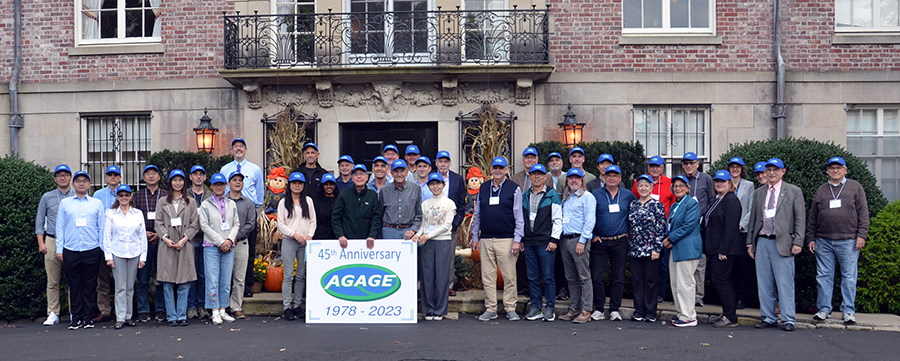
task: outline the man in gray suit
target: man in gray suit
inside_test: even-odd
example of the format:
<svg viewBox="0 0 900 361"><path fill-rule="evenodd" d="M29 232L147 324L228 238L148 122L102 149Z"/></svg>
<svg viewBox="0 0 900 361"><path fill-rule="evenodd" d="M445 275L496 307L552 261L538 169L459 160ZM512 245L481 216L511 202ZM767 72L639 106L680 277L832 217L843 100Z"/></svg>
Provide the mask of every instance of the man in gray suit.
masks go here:
<svg viewBox="0 0 900 361"><path fill-rule="evenodd" d="M782 181L783 176L786 172L782 160L773 157L766 162L765 174L769 183L755 190L747 237L748 254L755 260L762 322L756 325L756 328L764 328L777 327L777 317L775 311L776 300L780 301L782 328L786 331L793 331L796 327L795 311L794 256L801 252L805 234L806 209L802 192L798 187Z"/></svg>

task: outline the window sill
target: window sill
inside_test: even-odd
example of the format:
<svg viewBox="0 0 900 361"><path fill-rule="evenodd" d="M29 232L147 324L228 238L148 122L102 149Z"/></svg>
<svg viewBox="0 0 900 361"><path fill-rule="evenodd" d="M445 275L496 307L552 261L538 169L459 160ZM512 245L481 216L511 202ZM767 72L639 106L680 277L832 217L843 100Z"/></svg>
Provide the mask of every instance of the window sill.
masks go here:
<svg viewBox="0 0 900 361"><path fill-rule="evenodd" d="M722 37L714 35L619 35L618 44L620 45L722 45Z"/></svg>
<svg viewBox="0 0 900 361"><path fill-rule="evenodd" d="M871 44L900 44L900 33L835 33L832 38L832 45L848 45Z"/></svg>
<svg viewBox="0 0 900 361"><path fill-rule="evenodd" d="M131 54L160 54L165 52L165 47L161 44L131 44L127 45L93 45L70 47L68 49L68 56L85 56L108 55Z"/></svg>

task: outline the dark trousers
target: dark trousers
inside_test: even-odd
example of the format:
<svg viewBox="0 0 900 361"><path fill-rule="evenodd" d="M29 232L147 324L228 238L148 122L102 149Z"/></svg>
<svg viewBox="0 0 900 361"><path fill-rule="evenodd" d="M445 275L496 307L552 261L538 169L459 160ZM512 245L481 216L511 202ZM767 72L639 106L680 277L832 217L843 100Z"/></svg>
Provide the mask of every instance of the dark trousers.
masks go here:
<svg viewBox="0 0 900 361"><path fill-rule="evenodd" d="M516 268L517 280L527 280L527 269L526 262L524 257L518 257L516 263ZM517 282L517 294L529 294L529 282Z"/></svg>
<svg viewBox="0 0 900 361"><path fill-rule="evenodd" d="M660 259L665 261L660 262L660 267L658 273L657 295L660 297L665 298L666 294L666 287L668 279L668 261L671 250L668 248L663 247L662 252L660 252Z"/></svg>
<svg viewBox="0 0 900 361"><path fill-rule="evenodd" d="M610 241L596 242L592 242L591 249L591 268L593 287L593 303L594 309L603 312L606 300L605 283L605 277L608 264L609 268L611 281L610 294L610 312L618 311L621 305L624 289L625 274L628 246L628 237Z"/></svg>
<svg viewBox="0 0 900 361"><path fill-rule="evenodd" d="M524 257L519 257L525 259L527 267L527 277L531 306L541 310L544 305L542 301L541 283L543 280L543 295L546 299L546 308L550 313L555 308L556 288L556 284L554 276L556 251L550 252L546 251L547 245L535 246L531 246L525 245Z"/></svg>
<svg viewBox="0 0 900 361"><path fill-rule="evenodd" d="M66 249L63 250L63 268L65 272L70 292L71 301L70 310L72 315L73 321L85 321L93 319L93 310L96 305L97 295L97 288L99 267L103 259L103 251L98 247L87 251L73 251Z"/></svg>
<svg viewBox="0 0 900 361"><path fill-rule="evenodd" d="M656 318L657 308L656 295L657 297L657 280L660 270L661 259L651 260L651 257L641 257L639 258L631 258L631 270L633 282L634 294L634 315L639 317L650 318Z"/></svg>
<svg viewBox="0 0 900 361"><path fill-rule="evenodd" d="M156 275L157 254L159 243L155 244L148 244L146 261L144 267L137 270L137 280L135 289L135 293L137 300L137 314L143 314L150 313L149 290L150 277ZM156 312L166 312L165 300L161 287L157 289L156 295L154 300Z"/></svg>
<svg viewBox="0 0 900 361"><path fill-rule="evenodd" d="M563 265L562 254L561 250L557 249L554 262L554 279L564 280L556 283L557 292L558 296L560 294L569 295L567 282L565 282L566 278L565 269Z"/></svg>
<svg viewBox="0 0 900 361"><path fill-rule="evenodd" d="M750 297L749 288L750 290L751 271L750 266L752 261L747 253L740 255L727 257L735 260L731 274L735 292L736 302L741 301L746 305Z"/></svg>
<svg viewBox="0 0 900 361"><path fill-rule="evenodd" d="M720 298L723 310L723 315L733 322L737 322L736 309L736 301L735 292L732 281L732 270L737 256L727 256L727 260L719 260L718 255L707 255L713 286L715 287Z"/></svg>
<svg viewBox="0 0 900 361"><path fill-rule="evenodd" d="M255 281L253 269L254 263L256 256L256 244L258 233L258 225L257 225L247 239L249 248L247 267L245 279L245 293L250 292L251 287L254 285Z"/></svg>
<svg viewBox="0 0 900 361"><path fill-rule="evenodd" d="M205 308L205 278L204 261L202 241L194 241L194 263L197 276L197 280L189 283L190 285L188 296L188 309L194 308L198 310L204 308Z"/></svg>

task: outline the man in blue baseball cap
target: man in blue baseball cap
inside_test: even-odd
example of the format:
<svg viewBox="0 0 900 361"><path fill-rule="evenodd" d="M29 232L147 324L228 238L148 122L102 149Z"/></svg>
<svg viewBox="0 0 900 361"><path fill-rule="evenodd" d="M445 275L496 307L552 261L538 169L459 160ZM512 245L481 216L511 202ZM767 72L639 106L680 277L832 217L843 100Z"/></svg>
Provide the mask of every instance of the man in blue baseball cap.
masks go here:
<svg viewBox="0 0 900 361"><path fill-rule="evenodd" d="M397 147L393 144L385 145L383 150L382 155L385 160L387 164L388 171L386 177L388 182L393 182L393 177L390 171L391 163L392 165L395 160L400 159L400 153Z"/></svg>
<svg viewBox="0 0 900 361"><path fill-rule="evenodd" d="M322 177L329 172L318 163L319 153L318 148L315 143L310 142L305 144L303 148L303 153L304 163L297 167L291 172L298 172L303 174L306 180L304 188L308 195L316 195L320 193L319 191L320 183L322 183Z"/></svg>
<svg viewBox="0 0 900 361"><path fill-rule="evenodd" d="M523 196L523 213L527 215L523 229L524 256L527 270L526 274L531 306L527 312L525 319L532 321L540 319L549 322L555 321L556 282L554 277L557 248L562 230L562 213L559 194L546 184L547 172L546 168L540 164L534 164L529 168L530 178L535 180ZM543 281L543 295L541 291Z"/></svg>
<svg viewBox="0 0 900 361"><path fill-rule="evenodd" d="M615 165L608 165L604 170L603 178L605 183L603 187L596 189L592 192L597 204L595 215L596 217L590 249L591 278L593 283L593 311L590 317L595 321L605 319L604 307L606 303L605 280L608 271L611 282L610 288L609 319L613 321L621 321L622 317L619 311L622 301L625 283L625 273L629 243L628 212L630 203L637 199L630 191L622 185L622 176L620 167Z"/></svg>
<svg viewBox="0 0 900 361"><path fill-rule="evenodd" d="M255 208L260 209L265 201L265 188L266 179L260 167L246 159L248 149L245 142L242 138L236 138L232 143L232 155L234 159L221 168L220 173L227 176L237 171L243 175L243 183L244 187L242 193L251 201L255 204ZM245 297L252 297L250 290L255 282L253 275L253 267L252 263L248 263L245 271L246 277L246 282ZM255 250L258 231L254 221L254 230L248 237L249 249ZM229 191L226 185L226 194Z"/></svg>
<svg viewBox="0 0 900 361"><path fill-rule="evenodd" d="M415 182L416 176L416 160L420 157L420 152L419 148L415 145L411 144L406 147L404 155L404 159L408 167L409 171L407 181Z"/></svg>
<svg viewBox="0 0 900 361"><path fill-rule="evenodd" d="M194 265L197 276L197 280L190 283L190 287L188 293L187 317L191 319L197 318L204 319L210 316L205 306L205 274L203 254L203 232L198 232L192 240L194 248ZM191 192L188 194L192 195L197 205L201 205L203 201L210 197L213 193L205 186L206 176L206 171L204 167L200 165L194 165L190 170Z"/></svg>
<svg viewBox="0 0 900 361"><path fill-rule="evenodd" d="M491 164L491 181L482 184L477 197L471 230L473 250L481 250L482 281L484 286L486 310L478 319L485 322L497 318L497 301L496 280L498 267L504 280L503 303L509 321L517 321L521 318L516 314L517 284L516 261L520 252L524 249L521 240L524 234L524 224L521 188L513 182L507 180L508 162L504 157L495 157Z"/></svg>
<svg viewBox="0 0 900 361"><path fill-rule="evenodd" d="M420 156L415 162L415 167L416 173L414 179L414 183L419 186L420 190L422 194L423 201L431 198L432 194L427 185L427 180L428 176L432 171L433 167L430 159L426 156Z"/></svg>
<svg viewBox="0 0 900 361"><path fill-rule="evenodd" d="M391 181L393 177L389 180L388 178L389 174L389 166L385 157L381 156L378 156L373 160L372 173L367 183L367 188L373 190L377 193L379 193L383 186Z"/></svg>
<svg viewBox="0 0 900 361"><path fill-rule="evenodd" d="M120 167L116 165L111 165L106 168L105 179L107 186L94 192L93 197L99 199L103 203L105 208L109 209L116 200L116 196L115 191L121 182L122 176Z"/></svg>
<svg viewBox="0 0 900 361"><path fill-rule="evenodd" d="M343 155L339 157L337 162L338 166L338 173L335 178L338 192L353 187L353 180L351 174L354 164L353 158L349 155Z"/></svg>
<svg viewBox="0 0 900 361"><path fill-rule="evenodd" d="M234 258L231 293L229 303L234 318L242 319L246 317L242 311L243 298L252 296L252 292L245 292L249 291L247 275L245 271L251 259L255 258L255 249L251 251L248 239L256 228L257 216L255 204L243 194L244 182L245 177L240 172L232 172L228 177L228 186L229 190L226 194L226 198L233 200L238 214L240 227L233 243Z"/></svg>
<svg viewBox="0 0 900 361"><path fill-rule="evenodd" d="M394 182L382 189L378 196L378 202L382 210L381 231L382 237L386 239L401 239L408 240L412 238L419 229L422 221L422 190L416 183L406 181L405 173L409 170L405 166L405 161L397 160L393 163Z"/></svg>
<svg viewBox="0 0 900 361"><path fill-rule="evenodd" d="M801 252L806 230L805 203L803 194L799 187L783 181L785 166L781 159L771 158L766 163L765 175L768 179L768 185L758 188L754 193L754 198L747 237L748 254L755 259L761 315L764 321L755 326L759 328L777 327L778 318L775 312L775 303L779 301L781 314L781 326L784 331L793 331L796 327L795 311L794 256Z"/></svg>
<svg viewBox="0 0 900 361"><path fill-rule="evenodd" d="M160 172L158 167L154 165L145 165L142 176L145 186L136 192L132 198L136 208L142 211L145 218L145 227L148 241L146 266L137 270L137 281L135 289L135 297L137 301L137 317L133 320L145 323L150 321L151 317L150 313L149 284L151 278L156 272L159 236L155 231L156 210L159 199L166 197L169 193L160 187ZM164 297L155 297L156 321L163 322L167 320L165 302Z"/></svg>
<svg viewBox="0 0 900 361"><path fill-rule="evenodd" d="M579 169L584 175L583 180L586 184L597 179L594 175L588 172L584 168L584 162L586 161L584 148L579 147L574 147L569 152L569 157L568 159L572 169ZM561 177L558 181L557 185L555 189L558 191L564 190L567 183L566 178L568 177Z"/></svg>
<svg viewBox="0 0 900 361"><path fill-rule="evenodd" d="M865 246L869 225L869 211L865 191L858 181L846 178L847 168L845 160L841 157L831 157L827 163L828 181L817 189L811 205L806 232L807 248L816 256L817 274L817 312L814 316L814 320L823 321L831 317L833 285L836 268L835 263L840 264L842 301L840 307L843 323L848 324L855 324L855 304L859 251Z"/></svg>
<svg viewBox="0 0 900 361"><path fill-rule="evenodd" d="M563 165L563 160L561 155L557 152L553 152L548 155L547 162L547 168L549 172L547 181L550 185L550 187L554 189L558 192L562 191L563 187L556 188L560 182L560 178L566 178L562 171ZM567 288L563 288L564 291ZM557 263L561 263L561 261Z"/></svg>
<svg viewBox="0 0 900 361"><path fill-rule="evenodd" d="M605 174L607 167L614 164L614 159L612 155L607 153L603 153L598 157L597 166L600 176L596 179L587 183L586 187L587 187L588 192L592 192L597 189L605 187Z"/></svg>
<svg viewBox="0 0 900 361"><path fill-rule="evenodd" d="M332 214L332 227L335 235L338 239L342 248L346 248L348 239L366 239L368 248L373 249L374 241L382 227L382 208L379 202L377 193L368 189L366 183L368 174L365 166L361 164L356 164L351 171L354 186L338 194Z"/></svg>
<svg viewBox="0 0 900 361"><path fill-rule="evenodd" d="M96 323L106 322L111 320L112 301L111 292L110 281L112 274L111 268L105 262L101 262L99 269L97 287L97 304L100 314L92 320ZM116 165L111 165L106 168L105 179L107 186L94 192L93 197L99 200L103 203L105 209L109 209L116 200L116 190L121 182L122 176L120 167Z"/></svg>
<svg viewBox="0 0 900 361"><path fill-rule="evenodd" d="M688 152L683 155L681 162L685 177L689 180L689 196L698 201L700 209L701 215L705 215L711 205L715 200L716 196L712 179L710 175L699 171L700 162L696 153L692 152ZM704 306L703 298L705 295L705 279L707 259L705 253L701 258L694 275L695 281L695 304L700 307Z"/></svg>
<svg viewBox="0 0 900 361"><path fill-rule="evenodd" d="M54 171L54 178L57 188L42 194L35 217L35 231L39 252L43 254L45 271L47 275L46 289L47 303L47 317L43 324L45 326L51 326L59 323L60 307L60 284L62 272L62 263L56 257L56 220L61 200L75 195L75 191L71 188L72 174L71 169L66 164L59 164Z"/></svg>
<svg viewBox="0 0 900 361"><path fill-rule="evenodd" d="M509 180L511 180L525 190L531 189L530 172L529 172L532 166L538 163L538 153L536 149L532 147L526 147L522 154L522 162L524 166L522 170L512 175Z"/></svg>

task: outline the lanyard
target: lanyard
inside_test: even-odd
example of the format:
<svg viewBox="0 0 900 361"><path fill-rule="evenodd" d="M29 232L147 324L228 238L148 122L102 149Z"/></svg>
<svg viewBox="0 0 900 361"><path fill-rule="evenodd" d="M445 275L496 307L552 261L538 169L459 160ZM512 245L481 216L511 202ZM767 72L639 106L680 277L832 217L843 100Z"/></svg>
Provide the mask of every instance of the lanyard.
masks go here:
<svg viewBox="0 0 900 361"><path fill-rule="evenodd" d="M675 203L675 207L672 209L671 210L669 215L668 222L670 224L680 205L685 199L683 196L682 200Z"/></svg>
<svg viewBox="0 0 900 361"><path fill-rule="evenodd" d="M706 214L704 218L704 225L707 225L709 220L710 215L717 206L721 201L724 196L720 196L718 197L717 197L716 201L710 208Z"/></svg>
<svg viewBox="0 0 900 361"><path fill-rule="evenodd" d="M149 199L146 192L145 194L144 192L145 203L147 204L148 210L146 211L150 212L152 210L148 209L150 208ZM156 204L155 202L153 209L157 205L160 197L161 192L160 192L158 188L156 196ZM148 193L150 192L148 188ZM155 208L153 211L155 212Z"/></svg>
<svg viewBox="0 0 900 361"><path fill-rule="evenodd" d="M620 194L620 192L617 192L616 196L610 198L609 192L607 189L605 194L608 200L609 205L614 203L614 200L616 204L618 203L616 200Z"/></svg>
<svg viewBox="0 0 900 361"><path fill-rule="evenodd" d="M846 183L843 183L837 195L835 196L833 189L833 186L830 185L829 188L833 197L834 200L837 200L842 192Z"/></svg>

